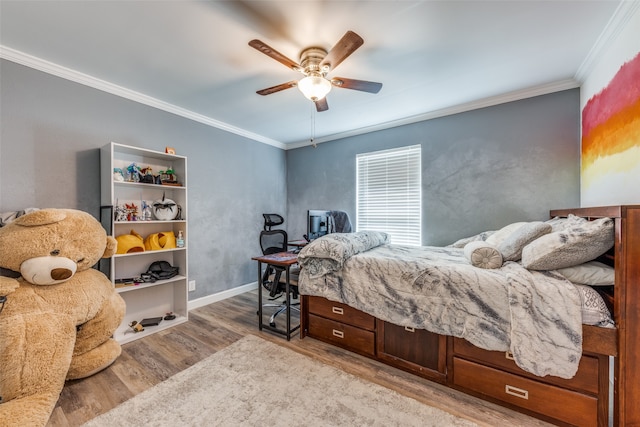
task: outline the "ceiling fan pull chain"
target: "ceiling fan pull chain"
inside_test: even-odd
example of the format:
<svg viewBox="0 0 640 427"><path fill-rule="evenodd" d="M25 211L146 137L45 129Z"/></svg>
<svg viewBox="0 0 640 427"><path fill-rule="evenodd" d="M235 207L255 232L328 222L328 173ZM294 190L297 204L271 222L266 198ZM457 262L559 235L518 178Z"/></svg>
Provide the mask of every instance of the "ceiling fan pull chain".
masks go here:
<svg viewBox="0 0 640 427"><path fill-rule="evenodd" d="M311 123L311 134L310 143L312 144L313 148L317 148L317 144L315 142L315 118L316 108L314 104L310 104L311 108L310 107L311 113L310 121Z"/></svg>

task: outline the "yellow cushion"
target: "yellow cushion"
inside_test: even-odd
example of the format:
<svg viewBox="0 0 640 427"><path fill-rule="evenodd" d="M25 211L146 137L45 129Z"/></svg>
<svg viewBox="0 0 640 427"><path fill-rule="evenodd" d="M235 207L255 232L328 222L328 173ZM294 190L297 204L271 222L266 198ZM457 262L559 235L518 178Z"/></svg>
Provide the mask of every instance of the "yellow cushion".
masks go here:
<svg viewBox="0 0 640 427"><path fill-rule="evenodd" d="M131 230L130 234L121 235L116 237L118 243L117 247L116 254L122 254L138 252L143 252L145 248L142 237L133 230Z"/></svg>
<svg viewBox="0 0 640 427"><path fill-rule="evenodd" d="M164 232L156 233L149 235L144 241L144 246L146 250L159 250L176 248L176 240L175 235L173 231Z"/></svg>

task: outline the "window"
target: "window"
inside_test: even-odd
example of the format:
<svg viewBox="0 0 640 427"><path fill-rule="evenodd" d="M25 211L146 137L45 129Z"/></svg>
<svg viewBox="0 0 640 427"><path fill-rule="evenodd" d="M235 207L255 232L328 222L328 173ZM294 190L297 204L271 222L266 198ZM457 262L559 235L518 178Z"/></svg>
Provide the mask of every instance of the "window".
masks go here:
<svg viewBox="0 0 640 427"><path fill-rule="evenodd" d="M360 154L356 156L357 190L357 207L356 230L375 230L389 233L393 244L421 245L421 145L415 145L407 147Z"/></svg>

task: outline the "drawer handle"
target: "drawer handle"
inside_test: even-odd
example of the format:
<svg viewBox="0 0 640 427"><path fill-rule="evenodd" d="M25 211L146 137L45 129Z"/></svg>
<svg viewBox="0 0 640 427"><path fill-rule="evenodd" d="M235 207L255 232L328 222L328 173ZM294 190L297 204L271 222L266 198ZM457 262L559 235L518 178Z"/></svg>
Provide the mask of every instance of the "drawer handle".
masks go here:
<svg viewBox="0 0 640 427"><path fill-rule="evenodd" d="M344 313L344 312L343 308L339 307L332 306L332 312L336 314L343 315Z"/></svg>
<svg viewBox="0 0 640 427"><path fill-rule="evenodd" d="M404 327L405 331L409 332L413 332L411 333L415 332L415 328L406 326Z"/></svg>
<svg viewBox="0 0 640 427"><path fill-rule="evenodd" d="M333 335L339 338L344 338L344 332L337 330L333 329L332 332Z"/></svg>
<svg viewBox="0 0 640 427"><path fill-rule="evenodd" d="M507 384L506 386L505 384L505 392L510 395L527 400L528 400L528 391L515 387L512 386Z"/></svg>
<svg viewBox="0 0 640 427"><path fill-rule="evenodd" d="M514 360L514 357L512 352L508 351L506 351L505 354L505 358L509 360Z"/></svg>

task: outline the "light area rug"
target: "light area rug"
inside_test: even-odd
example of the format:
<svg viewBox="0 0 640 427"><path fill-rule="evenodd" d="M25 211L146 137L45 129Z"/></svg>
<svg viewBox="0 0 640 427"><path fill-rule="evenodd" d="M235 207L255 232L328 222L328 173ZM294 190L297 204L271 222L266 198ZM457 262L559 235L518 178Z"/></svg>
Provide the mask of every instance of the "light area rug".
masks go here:
<svg viewBox="0 0 640 427"><path fill-rule="evenodd" d="M88 427L119 426L303 426L477 426L477 424L424 404L379 385L372 383L301 354L255 336L247 336L211 356L84 424Z"/></svg>

